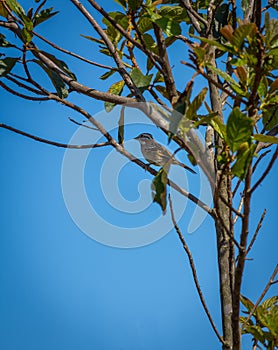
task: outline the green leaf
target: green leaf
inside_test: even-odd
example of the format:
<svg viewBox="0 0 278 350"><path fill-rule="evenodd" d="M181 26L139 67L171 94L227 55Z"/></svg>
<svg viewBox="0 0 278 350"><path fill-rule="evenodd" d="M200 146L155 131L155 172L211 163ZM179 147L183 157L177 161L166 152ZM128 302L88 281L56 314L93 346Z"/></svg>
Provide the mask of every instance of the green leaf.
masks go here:
<svg viewBox="0 0 278 350"><path fill-rule="evenodd" d="M131 71L130 75L133 81L137 88L142 88L143 90L147 88L149 86L153 76L153 74L145 76L141 71L139 68L135 68Z"/></svg>
<svg viewBox="0 0 278 350"><path fill-rule="evenodd" d="M263 123L266 130L271 130L274 126L278 124L278 108L277 104L268 106L267 104L266 108L263 109Z"/></svg>
<svg viewBox="0 0 278 350"><path fill-rule="evenodd" d="M196 114L198 110L201 106L206 96L208 89L208 88L204 87L201 91L188 106L187 110L186 111L186 117L191 120L195 120L196 118Z"/></svg>
<svg viewBox="0 0 278 350"><path fill-rule="evenodd" d="M163 17L167 17L172 19L175 21L180 23L181 22L188 21L189 19L189 18L186 11L183 7L179 6L161 6L159 10L159 14Z"/></svg>
<svg viewBox="0 0 278 350"><path fill-rule="evenodd" d="M167 36L180 35L181 33L181 29L180 24L171 18L167 17L161 17L163 18L156 19L155 22L164 32Z"/></svg>
<svg viewBox="0 0 278 350"><path fill-rule="evenodd" d="M152 183L153 197L153 201L159 204L162 210L164 216L165 212L166 214L167 198L167 179L168 181L167 175L168 169L162 168L161 168L153 180Z"/></svg>
<svg viewBox="0 0 278 350"><path fill-rule="evenodd" d="M227 24L228 22L229 9L229 5L224 3L216 8L213 24L213 37L217 39L221 36L221 28Z"/></svg>
<svg viewBox="0 0 278 350"><path fill-rule="evenodd" d="M15 0L6 0L6 2L9 8L17 14L19 18L23 20L24 17L26 17L24 9L23 9L19 3Z"/></svg>
<svg viewBox="0 0 278 350"><path fill-rule="evenodd" d="M124 115L125 109L124 105L121 109L120 116L118 123L118 143L121 145L125 144L124 143Z"/></svg>
<svg viewBox="0 0 278 350"><path fill-rule="evenodd" d="M123 89L125 84L123 80L121 80L111 85L108 91L110 93L116 95L121 95ZM117 104L110 102L105 102L105 108L106 112L110 112L115 106Z"/></svg>
<svg viewBox="0 0 278 350"><path fill-rule="evenodd" d="M151 18L147 16L144 16L140 17L140 18L138 22L138 28L141 33L144 33L152 29L153 28L151 19L149 19Z"/></svg>
<svg viewBox="0 0 278 350"><path fill-rule="evenodd" d="M277 296L273 296L267 299L263 302L260 304L260 308L261 307L266 310L270 308L276 304L278 303L278 296L276 295Z"/></svg>
<svg viewBox="0 0 278 350"><path fill-rule="evenodd" d="M226 52L235 53L235 52L232 46L225 44L227 45L222 44L215 40L208 39L203 37L196 36L191 34L190 36L196 39L198 39L202 42L207 43L212 46L214 46L223 51L224 52ZM194 53L195 51L198 47L195 47L194 49ZM205 54L205 51L202 47L202 50Z"/></svg>
<svg viewBox="0 0 278 350"><path fill-rule="evenodd" d="M210 63L206 63L207 68L208 67L218 75L224 79L225 81L230 83L231 87L236 93L241 95L245 97L246 93L241 87L230 75L223 71L217 68L211 64Z"/></svg>
<svg viewBox="0 0 278 350"><path fill-rule="evenodd" d="M11 71L18 60L20 58L7 57L1 60L0 61L0 77L3 77L10 73L10 71Z"/></svg>
<svg viewBox="0 0 278 350"><path fill-rule="evenodd" d="M4 35L0 33L0 47L14 47L14 45L8 42L6 39L5 35Z"/></svg>
<svg viewBox="0 0 278 350"><path fill-rule="evenodd" d="M237 106L236 108L234 108L229 117L227 123L227 141L233 153L234 152L235 152L243 142L245 142L249 140L252 133L253 127L253 123L252 119L243 114Z"/></svg>
<svg viewBox="0 0 278 350"><path fill-rule="evenodd" d="M188 120L185 115L185 113L189 104L193 86L193 82L191 81L180 95L177 102L173 105L174 109L171 116L170 120L169 131L169 142L172 137L172 136L176 134L179 126L183 118L186 125L184 125L185 129L187 129L188 125Z"/></svg>
<svg viewBox="0 0 278 350"><path fill-rule="evenodd" d="M41 53L47 57L53 62L62 70L67 74L74 80L77 80L75 74L69 70L69 68L67 64L63 61L59 59L58 59L53 55L47 52L41 51Z"/></svg>
<svg viewBox="0 0 278 350"><path fill-rule="evenodd" d="M0 16L5 17L3 18L7 18L9 14L9 13L4 6L3 2L0 2Z"/></svg>
<svg viewBox="0 0 278 350"><path fill-rule="evenodd" d="M240 297L241 303L245 306L248 311L249 312L253 309L254 305L251 300L246 297L242 295Z"/></svg>
<svg viewBox="0 0 278 350"><path fill-rule="evenodd" d="M117 70L115 69L111 69L111 70L107 72L100 76L101 81L102 80L105 80L114 74Z"/></svg>
<svg viewBox="0 0 278 350"><path fill-rule="evenodd" d="M139 9L142 3L142 0L127 0L127 2L130 7L133 11L135 11Z"/></svg>
<svg viewBox="0 0 278 350"><path fill-rule="evenodd" d="M67 87L65 83L59 75L53 70L44 65L41 61L37 60L34 60L34 62L38 64L46 73L50 79L57 92L57 95L61 98L63 99L68 97L68 91Z"/></svg>
<svg viewBox="0 0 278 350"><path fill-rule="evenodd" d="M274 144L278 144L278 137L265 135L261 134L257 134L252 137L256 140L256 141L268 143Z"/></svg>
<svg viewBox="0 0 278 350"><path fill-rule="evenodd" d="M159 85L155 85L154 87L164 98L169 99L169 96L167 91L165 87L166 86Z"/></svg>
<svg viewBox="0 0 278 350"><path fill-rule="evenodd" d="M34 27L47 20L56 15L60 11L51 12L53 11L53 7L47 9L45 9L40 12L39 13L35 15L35 17L33 21Z"/></svg>
<svg viewBox="0 0 278 350"><path fill-rule="evenodd" d="M103 45L105 44L103 40L91 37L92 36L88 36L86 35L80 34L80 36L96 43L101 44L99 45Z"/></svg>
<svg viewBox="0 0 278 350"><path fill-rule="evenodd" d="M245 176L246 176L249 165L251 162L256 149L256 144L252 144L249 148L247 141L240 146L243 148L239 148L239 149L236 156L236 161L234 165L232 167L232 173L242 180L244 180Z"/></svg>
<svg viewBox="0 0 278 350"><path fill-rule="evenodd" d="M243 24L238 27L234 32L232 38L230 41L236 51L240 51L241 50L244 43L245 38L252 37L250 38L254 38L257 31L257 29L255 23L249 23L247 24Z"/></svg>
<svg viewBox="0 0 278 350"><path fill-rule="evenodd" d="M113 0L120 5L125 9L126 9L126 2L127 4L126 0Z"/></svg>

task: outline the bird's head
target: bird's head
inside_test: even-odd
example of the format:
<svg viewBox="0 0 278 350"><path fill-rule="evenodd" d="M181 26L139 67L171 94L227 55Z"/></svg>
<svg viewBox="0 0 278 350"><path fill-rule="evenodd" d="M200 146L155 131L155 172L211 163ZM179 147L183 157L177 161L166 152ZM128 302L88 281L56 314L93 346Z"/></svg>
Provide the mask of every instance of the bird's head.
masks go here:
<svg viewBox="0 0 278 350"><path fill-rule="evenodd" d="M142 133L136 137L134 138L140 142L148 142L148 140L153 140L153 136L149 133Z"/></svg>

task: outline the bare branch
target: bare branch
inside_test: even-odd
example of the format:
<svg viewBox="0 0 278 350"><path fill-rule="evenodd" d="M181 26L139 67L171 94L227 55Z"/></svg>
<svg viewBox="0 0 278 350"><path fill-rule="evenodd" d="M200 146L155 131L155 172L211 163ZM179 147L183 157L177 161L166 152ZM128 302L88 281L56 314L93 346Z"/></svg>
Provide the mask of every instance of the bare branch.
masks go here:
<svg viewBox="0 0 278 350"><path fill-rule="evenodd" d="M254 173L260 161L270 152L272 151L270 150L266 150L268 151L263 152L256 161L252 169L252 173Z"/></svg>
<svg viewBox="0 0 278 350"><path fill-rule="evenodd" d="M119 72L132 94L136 96L140 101L144 101L142 94L133 82L130 76L126 70L125 66L118 53L115 47L104 30L100 26L91 14L85 8L80 1L76 0L70 0L78 9L89 22L104 41L116 64Z"/></svg>
<svg viewBox="0 0 278 350"><path fill-rule="evenodd" d="M206 27L207 25L207 21L193 9L189 0L181 0L181 2L184 7L187 11L189 17L192 23L192 24L198 33L201 33L201 27L199 22L203 23Z"/></svg>
<svg viewBox="0 0 278 350"><path fill-rule="evenodd" d="M159 55L154 54L154 53L149 50L144 46L143 41L141 41L139 36L140 43L134 39L132 37L125 29L121 27L121 25L114 20L104 9L93 0L88 0L90 4L112 24L114 28L115 28L130 42L136 47L146 54L151 60L152 62L158 70L162 71L160 67L157 65L157 61L158 62L162 63L162 60ZM137 26L133 23L134 27L136 31Z"/></svg>
<svg viewBox="0 0 278 350"><path fill-rule="evenodd" d="M240 213L241 212L244 200L244 196L242 196L240 200L240 201L237 211L238 212ZM234 217L234 221L233 224L235 225L238 219L239 215L237 215ZM243 219L243 214L242 217Z"/></svg>
<svg viewBox="0 0 278 350"><path fill-rule="evenodd" d="M171 197L169 194L169 202L171 214L172 221L175 229L181 242L186 253L188 258L191 270L196 288L202 305L211 325L216 335L221 343L224 344L224 341L217 329L215 324L209 311L207 306L200 286L194 261L192 254L188 246L187 245L183 235L175 219Z"/></svg>
<svg viewBox="0 0 278 350"><path fill-rule="evenodd" d="M161 62L163 72L162 72L164 79L166 87L166 89L170 99L170 101L173 105L174 101L175 103L174 99L177 98L178 94L176 88L169 59L165 42L165 39L162 31L160 27L158 27L154 22L153 24L154 32L157 40L159 55L162 59L162 64Z"/></svg>
<svg viewBox="0 0 278 350"><path fill-rule="evenodd" d="M98 129L85 124L83 123L87 121L85 121L82 123L79 122L70 117L68 117L69 120L75 124L89 129L98 131Z"/></svg>
<svg viewBox="0 0 278 350"><path fill-rule="evenodd" d="M18 92L14 90L9 87L4 83L1 80L0 82L0 86L6 90L7 91L14 95L22 98L27 100L36 101L47 101L48 99L48 97L39 97L29 96Z"/></svg>
<svg viewBox="0 0 278 350"><path fill-rule="evenodd" d="M248 247L246 251L246 257L252 248L255 242L258 234L260 230L264 219L266 214L266 210L265 208L261 216L260 220L258 224L255 232Z"/></svg>
<svg viewBox="0 0 278 350"><path fill-rule="evenodd" d="M51 46L59 51L60 51L78 59L92 65L102 68L112 70L116 70L118 69L107 65L101 64L100 63L89 60L75 53L60 47L54 43L35 32L33 32L33 34Z"/></svg>
<svg viewBox="0 0 278 350"><path fill-rule="evenodd" d="M248 322L252 316L263 299L267 292L271 286L271 285L275 283L274 279L276 275L278 272L278 266L277 264L266 286L264 290L253 307L248 316L243 324L241 328L243 330Z"/></svg>
<svg viewBox="0 0 278 350"><path fill-rule="evenodd" d="M246 251L247 241L249 230L250 211L251 197L250 187L251 185L251 164L249 166L245 180L244 197L244 206L242 224L240 239L240 245L242 248L238 254L237 265L235 269L235 273L233 295L233 311L232 315L233 335L233 345L235 350L239 350L240 348L241 334L239 325L240 307L240 294L244 269L245 265L246 257Z"/></svg>
<svg viewBox="0 0 278 350"><path fill-rule="evenodd" d="M78 145L74 145L62 143L57 142L42 138L34 135L15 128L5 124L1 123L0 124L0 128L3 128L9 130L13 132L21 135L39 142L62 148L79 149L97 148L100 147L111 145L110 142L105 142L96 144Z"/></svg>
<svg viewBox="0 0 278 350"><path fill-rule="evenodd" d="M278 146L277 146L275 151L269 163L269 164L264 172L260 178L255 184L250 191L252 194L256 189L262 182L268 174L273 166L278 155Z"/></svg>

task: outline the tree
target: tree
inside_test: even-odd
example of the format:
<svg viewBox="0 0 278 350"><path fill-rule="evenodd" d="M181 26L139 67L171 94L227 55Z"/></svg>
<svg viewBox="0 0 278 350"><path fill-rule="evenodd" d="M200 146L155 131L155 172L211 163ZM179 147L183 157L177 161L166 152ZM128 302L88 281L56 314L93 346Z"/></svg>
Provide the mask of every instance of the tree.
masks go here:
<svg viewBox="0 0 278 350"><path fill-rule="evenodd" d="M265 305L254 304L245 297L241 297L242 282L246 261L262 225L266 212L263 212L254 234L250 238L250 220L251 200L255 191L269 173L277 157L278 112L277 77L275 73L278 63L277 47L278 21L270 16L277 8L274 2L269 2L263 9L261 1L242 2L242 8L237 7L235 1L162 1L120 0L115 2L115 11L108 12L95 1L89 0L87 4L76 0L71 0L78 13L86 19L97 33L97 37L82 35L97 47L101 53L111 59L111 65L94 62L58 46L37 32L41 24L57 14L52 8L44 8L45 2L36 1L37 7L26 11L16 0L5 0L0 3L1 26L5 34L0 34L0 43L2 50L0 64L0 86L16 96L33 101L55 101L85 117L105 138L105 142L88 145L72 145L62 144L36 136L2 123L1 127L45 143L68 148L90 148L110 146L139 166L154 175L153 184L154 199L165 213L168 199L167 189L170 185L206 212L214 222L217 244L222 325L222 333L218 330L207 307L197 276L193 258L175 218L172 201L169 196L169 203L173 223L189 259L200 300L223 349L240 349L242 331L252 334L256 348L258 341L271 350L277 345L277 298ZM168 177L169 164L157 171L132 155L124 148L125 130L125 108L137 108L142 112L175 143L186 152L192 165L198 165L210 184L214 205L209 206L191 193L173 183ZM78 93L87 98L103 101L108 112L117 105L121 106L117 141L103 126L100 121L74 101L74 93ZM76 58L78 62L104 69L102 81L117 77L106 93L82 84L67 64L58 57L62 53ZM188 60L180 63L193 71L191 79L186 79L182 91L178 89L170 57L174 46L181 43L188 52ZM264 157L269 157L267 166L258 176L255 171ZM244 319L240 318L240 298L250 314ZM263 308L271 308L270 316L261 317ZM275 283L276 267L267 288ZM39 40L49 45L47 49L41 49ZM195 131L199 130L205 137L205 144ZM250 323L252 315L257 319L257 324ZM41 77L45 72L51 84ZM202 90L200 84L206 85Z"/></svg>

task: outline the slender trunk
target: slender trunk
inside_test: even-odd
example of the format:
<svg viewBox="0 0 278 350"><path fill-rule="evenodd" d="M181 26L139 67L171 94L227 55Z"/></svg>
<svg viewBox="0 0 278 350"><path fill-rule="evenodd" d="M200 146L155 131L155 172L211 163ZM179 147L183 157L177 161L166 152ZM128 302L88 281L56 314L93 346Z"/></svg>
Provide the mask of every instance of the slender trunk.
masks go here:
<svg viewBox="0 0 278 350"><path fill-rule="evenodd" d="M215 156L215 170L217 174L217 181L218 185L215 189L214 204L217 215L217 219L215 221L217 244L218 264L221 306L222 328L223 332L223 338L225 342L223 346L223 350L232 350L233 339L232 316L233 303L232 280L233 280L231 272L234 257L233 254L233 244L226 230L228 229L230 233L232 229L230 226L230 210L219 198L220 194L228 203L229 201L230 181L228 181L227 175L223 175L219 182L219 178L221 173L219 169L218 170L217 157L222 149L221 139L215 133L214 140L218 146ZM222 107L221 98L218 90L214 85L210 83L210 98L213 111L218 113L220 119L222 119ZM217 75L211 70L207 68L207 72L211 80L217 81ZM213 50L212 55L211 63L215 65L215 53Z"/></svg>

